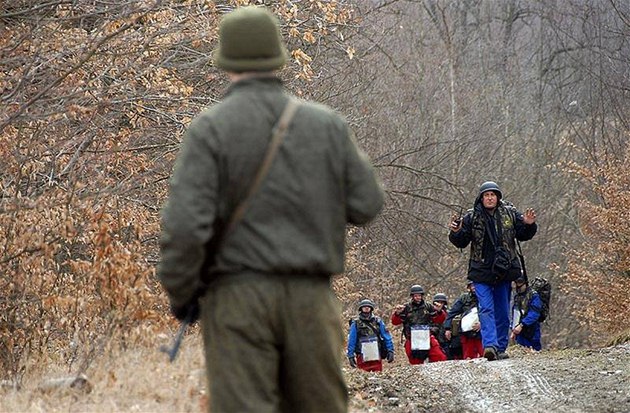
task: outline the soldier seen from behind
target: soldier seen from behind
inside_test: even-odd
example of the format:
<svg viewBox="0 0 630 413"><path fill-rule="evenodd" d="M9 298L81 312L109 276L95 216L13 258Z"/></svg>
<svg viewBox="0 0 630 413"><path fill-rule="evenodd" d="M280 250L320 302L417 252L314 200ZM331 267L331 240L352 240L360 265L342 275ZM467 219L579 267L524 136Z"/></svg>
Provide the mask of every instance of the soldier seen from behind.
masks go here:
<svg viewBox="0 0 630 413"><path fill-rule="evenodd" d="M424 297L424 289L419 285L413 285L410 289L410 293L411 299L409 303L398 305L392 315L391 320L393 325L403 325L403 332L405 351L410 364L423 364L427 358L430 362L435 362L448 360L446 356L442 350L436 337L431 332L431 326L444 320L443 316L433 304L425 302Z"/></svg>
<svg viewBox="0 0 630 413"><path fill-rule="evenodd" d="M383 321L378 317L374 315L375 303L368 299L360 301L358 308L359 312L358 317L352 320L349 331L347 350L347 355L350 365L366 371L382 371L382 359L386 359L390 363L394 361L394 347L391 335L387 329Z"/></svg>
<svg viewBox="0 0 630 413"><path fill-rule="evenodd" d="M466 331L462 331L461 323L463 317L471 315L477 308L478 301L476 296L474 283L470 279L467 283L467 291L458 297L449 311L445 323L444 321L445 335L447 340L451 341L459 340L462 351L461 357L464 359L472 359L484 356L480 330L481 326L479 322L475 322L471 323L471 328Z"/></svg>
<svg viewBox="0 0 630 413"><path fill-rule="evenodd" d="M514 298L512 324L513 324L511 337L519 345L539 351L542 349L540 320L543 307L543 303L541 298L537 292L530 287L526 277L522 276L515 281L515 293Z"/></svg>
<svg viewBox="0 0 630 413"><path fill-rule="evenodd" d="M524 241L532 239L537 230L535 210L528 208L523 214L510 204L504 201L501 190L495 182L487 181L480 186L473 209L468 211L464 217L452 216L449 225L449 241L458 248L466 248L470 243L470 254L468 270L468 279L473 281L478 299L478 305L484 356L489 360L508 358L506 351L509 342L511 281L516 280L521 273L521 264L517 251L516 241Z"/></svg>
<svg viewBox="0 0 630 413"><path fill-rule="evenodd" d="M186 130L170 184L170 194L162 212L161 261L157 274L168 295L175 318L193 320L200 314L209 387L209 411L219 412L347 412L348 394L342 370L343 329L340 304L331 288L331 275L344 272L346 224L364 225L377 216L384 202L384 192L367 156L359 149L346 120L325 105L303 101L288 93L274 72L284 66L287 56L276 17L262 7L241 7L223 17L219 26L219 47L214 56L214 65L226 71L231 83L222 101L199 114Z"/></svg>

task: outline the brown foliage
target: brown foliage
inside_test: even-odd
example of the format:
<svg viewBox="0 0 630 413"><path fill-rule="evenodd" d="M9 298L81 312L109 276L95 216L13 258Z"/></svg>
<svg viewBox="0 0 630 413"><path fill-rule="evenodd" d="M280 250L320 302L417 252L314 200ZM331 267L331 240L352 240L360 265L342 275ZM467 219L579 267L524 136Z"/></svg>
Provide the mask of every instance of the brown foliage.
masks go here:
<svg viewBox="0 0 630 413"><path fill-rule="evenodd" d="M630 218L630 147L624 153L618 154L608 152L598 153L596 157L599 161L599 167L588 166L572 163L566 166L574 175L584 180L591 189L594 196L584 196L578 203L580 214L580 227L584 241L581 246L568 252L568 267L564 276L562 291L574 299L573 308L579 320L591 329L595 336L594 343L603 344L613 336L630 328L630 293L630 229L628 225Z"/></svg>
<svg viewBox="0 0 630 413"><path fill-rule="evenodd" d="M20 359L30 352L63 352L70 367L76 360L86 363L97 345L97 339L112 335L116 327L128 331L139 324L157 320L157 313L152 267L146 259L146 247L139 241L151 227L139 228L133 223L147 221L145 212L131 207L117 208L108 202L98 205L89 200L71 200L65 191L53 187L35 202L19 199L5 202L0 222L4 230L2 238L3 297L2 310L2 359L4 369L17 373Z"/></svg>
<svg viewBox="0 0 630 413"><path fill-rule="evenodd" d="M159 229L159 209L166 195L168 177L186 124L205 106L218 101L227 83L211 63L211 54L217 43L217 23L221 15L240 5L259 2L240 1L214 2L207 1L45 2L22 0L0 4L0 66L1 107L5 108L0 115L0 229L0 376L21 376L26 355L52 352L64 357L70 369L82 371L113 336L124 340L141 338L171 319L166 316L166 300L154 279ZM293 60L282 74L294 88L307 95L318 52L330 43L343 44L336 36L351 20L350 10L341 2L307 2L303 4L281 1L271 6L279 14Z"/></svg>

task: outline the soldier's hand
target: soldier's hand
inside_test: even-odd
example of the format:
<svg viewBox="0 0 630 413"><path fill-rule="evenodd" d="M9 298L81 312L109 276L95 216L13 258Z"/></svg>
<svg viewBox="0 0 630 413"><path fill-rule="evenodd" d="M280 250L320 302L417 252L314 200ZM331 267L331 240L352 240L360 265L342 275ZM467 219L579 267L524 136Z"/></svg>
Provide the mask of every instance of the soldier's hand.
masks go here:
<svg viewBox="0 0 630 413"><path fill-rule="evenodd" d="M171 312L177 320L182 321L187 320L191 324L195 323L199 317L199 304L197 299L192 300L194 301L181 306L171 306Z"/></svg>
<svg viewBox="0 0 630 413"><path fill-rule="evenodd" d="M388 351L386 359L387 359L388 363L392 363L394 360L394 352L392 351Z"/></svg>
<svg viewBox="0 0 630 413"><path fill-rule="evenodd" d="M449 229L453 232L458 233L462 226L463 220L457 214L453 214L451 217L449 224Z"/></svg>
<svg viewBox="0 0 630 413"><path fill-rule="evenodd" d="M446 330L445 333L445 338L449 341L450 341L452 337L452 333L451 330Z"/></svg>
<svg viewBox="0 0 630 413"><path fill-rule="evenodd" d="M523 222L526 224L532 224L536 222L536 213L534 209L532 208L528 208L523 215Z"/></svg>
<svg viewBox="0 0 630 413"><path fill-rule="evenodd" d="M348 359L349 363L352 368L357 368L357 365L355 357L351 356L353 357L348 357Z"/></svg>
<svg viewBox="0 0 630 413"><path fill-rule="evenodd" d="M405 306L405 305L400 304L395 307L395 313L398 314L399 314L404 310Z"/></svg>
<svg viewBox="0 0 630 413"><path fill-rule="evenodd" d="M480 330L481 326L479 322L475 322L474 324L473 322L472 329L477 332Z"/></svg>

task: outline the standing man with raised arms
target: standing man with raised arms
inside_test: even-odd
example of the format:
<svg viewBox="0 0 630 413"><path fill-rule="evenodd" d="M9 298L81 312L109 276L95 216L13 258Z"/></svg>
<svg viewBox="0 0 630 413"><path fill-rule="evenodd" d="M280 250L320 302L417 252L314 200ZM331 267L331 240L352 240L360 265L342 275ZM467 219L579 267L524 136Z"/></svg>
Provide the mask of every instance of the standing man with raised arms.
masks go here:
<svg viewBox="0 0 630 413"><path fill-rule="evenodd" d="M521 263L516 250L516 241L530 240L537 233L536 212L529 207L524 214L502 199L503 195L496 182L488 181L480 186L473 208L466 213L464 217L452 216L449 225L449 239L458 249L471 245L468 272L468 279L473 281L478 301L479 317L484 355L489 360L508 358L506 350L508 345L510 324L509 313L511 282L516 280L522 273Z"/></svg>

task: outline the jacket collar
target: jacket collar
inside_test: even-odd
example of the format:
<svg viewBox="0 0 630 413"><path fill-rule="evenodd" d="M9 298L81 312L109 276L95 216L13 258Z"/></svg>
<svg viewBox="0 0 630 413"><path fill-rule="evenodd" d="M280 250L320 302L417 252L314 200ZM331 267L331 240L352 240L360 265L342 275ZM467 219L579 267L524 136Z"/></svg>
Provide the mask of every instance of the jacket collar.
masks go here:
<svg viewBox="0 0 630 413"><path fill-rule="evenodd" d="M257 76L245 78L235 82L232 82L228 87L225 93L225 97L235 92L249 89L254 88L263 88L270 89L283 88L283 84L282 80L277 77L273 75L267 75L263 76Z"/></svg>

